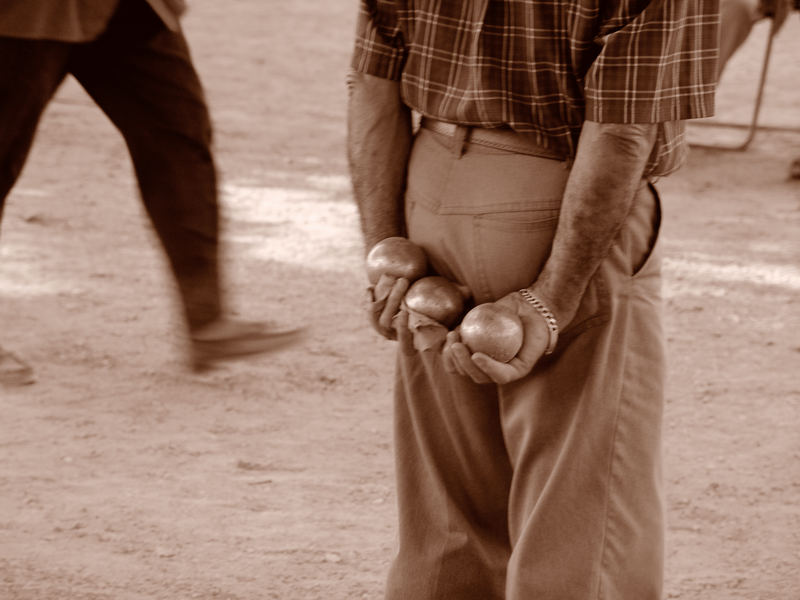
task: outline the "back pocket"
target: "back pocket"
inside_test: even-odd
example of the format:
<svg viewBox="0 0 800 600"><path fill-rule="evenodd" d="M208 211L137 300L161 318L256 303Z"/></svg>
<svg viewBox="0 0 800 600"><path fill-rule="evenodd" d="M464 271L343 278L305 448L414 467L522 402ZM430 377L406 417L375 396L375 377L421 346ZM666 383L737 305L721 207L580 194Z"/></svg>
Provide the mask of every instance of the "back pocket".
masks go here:
<svg viewBox="0 0 800 600"><path fill-rule="evenodd" d="M546 202L545 207L535 210L526 210L486 214L473 217L473 231L480 288L476 292L476 301L482 302L496 300L510 292L530 285L538 276L549 255L558 222L559 208L548 207Z"/></svg>

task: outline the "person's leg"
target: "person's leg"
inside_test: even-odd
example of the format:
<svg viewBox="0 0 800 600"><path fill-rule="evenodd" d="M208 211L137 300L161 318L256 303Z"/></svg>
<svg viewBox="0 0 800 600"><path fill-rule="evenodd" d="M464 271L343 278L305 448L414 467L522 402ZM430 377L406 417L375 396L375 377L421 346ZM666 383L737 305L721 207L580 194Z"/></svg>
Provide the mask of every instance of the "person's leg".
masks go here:
<svg viewBox="0 0 800 600"><path fill-rule="evenodd" d="M70 70L95 101L122 133L130 152L144 205L166 253L178 286L188 327L193 331L215 320L223 312L218 269L218 237L219 233L216 172L211 149L211 125L201 85L194 69L183 36L166 28L143 0L122 0L107 30L99 39L77 51L70 64Z"/></svg>
<svg viewBox="0 0 800 600"><path fill-rule="evenodd" d="M542 600L660 600L662 588L664 523L661 478L661 422L663 403L664 352L660 308L660 268L658 256L651 253L658 216L654 194L644 187L610 254L592 280L576 320L565 328L555 353L541 361L531 377L501 388L502 424L514 472L509 505L512 554L508 570L507 600L535 598Z"/></svg>
<svg viewBox="0 0 800 600"><path fill-rule="evenodd" d="M511 472L503 441L494 386L477 386L460 377L443 372L438 351L426 351L406 355L401 349L398 358L395 394L394 427L399 527L397 553L389 573L386 592L386 600L504 600L505 569L510 550L507 527L507 498Z"/></svg>
<svg viewBox="0 0 800 600"><path fill-rule="evenodd" d="M478 386L464 378L447 374L442 368L439 350L419 352L401 346L398 353L395 387L394 434L399 523L398 550L388 576L386 600L503 600L506 564L510 553L507 528L507 501L511 472L500 428L495 386ZM430 132L423 131L415 142L409 174L407 205L408 237L423 247L436 272L460 283L469 283L468 253L464 253L461 244L471 228L472 216L439 215L434 208L415 201L423 196L437 197L455 158L448 150L433 143Z"/></svg>
<svg viewBox="0 0 800 600"><path fill-rule="evenodd" d="M301 333L298 329L235 321L225 318L218 255L219 222L216 172L211 147L211 124L203 91L183 35L167 29L143 0L123 0L106 32L96 41L80 49L70 64L70 70L121 132L130 151L144 204L165 251L178 286L184 314L192 339L192 361L195 369L202 370L221 360L278 349L298 341Z"/></svg>
<svg viewBox="0 0 800 600"><path fill-rule="evenodd" d="M0 37L0 217L1 219L6 198L21 172L34 138L41 114L65 75L71 45L65 43ZM32 383L34 379L31 367L18 357L0 347L0 385L18 385Z"/></svg>
<svg viewBox="0 0 800 600"><path fill-rule="evenodd" d="M67 43L39 40L27 40L0 36L0 217L7 196L21 172L33 141L40 118L47 104L66 75L66 67L72 45Z"/></svg>
<svg viewBox="0 0 800 600"><path fill-rule="evenodd" d="M500 420L497 385L476 385L466 378L444 372L438 351L420 352L400 349L395 392L395 450L398 487L399 547L389 575L386 596L389 600L504 600L506 591L506 568L511 552L508 525L508 500L512 474ZM473 146L462 156L452 151L450 140L423 128L414 143L409 169L406 209L408 237L424 249L435 272L468 287L478 303L494 300L506 292L495 285L523 287L532 281L547 256L557 222L558 209L567 171L561 162ZM517 264L524 256L525 270L511 272L499 258L501 252L513 252Z"/></svg>
<svg viewBox="0 0 800 600"><path fill-rule="evenodd" d="M644 187L627 225L586 292L576 319L565 328L555 355L543 360L525 380L505 387L477 386L444 373L434 357L400 355L396 416L400 545L389 579L389 598L487 598L559 600L605 598L650 600L659 596L663 564L663 512L660 482L660 422L662 406L663 352L660 330L658 258L650 255L656 213L654 196ZM555 227L567 170L558 162L472 148L459 160L440 161L431 141L435 135L423 130L412 151L407 198L409 237L424 248L437 272L468 286L479 303L493 300L533 282L545 260ZM501 509L500 491L509 498Z"/></svg>

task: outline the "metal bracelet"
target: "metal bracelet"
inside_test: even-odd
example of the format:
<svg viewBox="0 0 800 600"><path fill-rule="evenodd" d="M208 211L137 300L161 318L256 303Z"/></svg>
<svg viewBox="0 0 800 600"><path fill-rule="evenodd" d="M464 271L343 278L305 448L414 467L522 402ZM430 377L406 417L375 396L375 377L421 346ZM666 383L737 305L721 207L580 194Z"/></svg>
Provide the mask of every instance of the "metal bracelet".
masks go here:
<svg viewBox="0 0 800 600"><path fill-rule="evenodd" d="M559 331L557 320L553 314L544 304L544 303L531 293L526 287L518 291L522 297L538 311L540 315L544 318L549 330L549 340L548 345L544 352L545 356L553 353L557 344Z"/></svg>

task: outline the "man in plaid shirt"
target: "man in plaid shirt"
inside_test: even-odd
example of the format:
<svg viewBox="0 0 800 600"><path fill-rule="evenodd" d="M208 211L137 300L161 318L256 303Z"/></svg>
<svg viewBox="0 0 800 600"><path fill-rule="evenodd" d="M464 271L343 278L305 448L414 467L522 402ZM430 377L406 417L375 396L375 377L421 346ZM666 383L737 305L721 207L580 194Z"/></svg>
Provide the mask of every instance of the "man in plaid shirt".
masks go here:
<svg viewBox="0 0 800 600"><path fill-rule="evenodd" d="M400 279L381 282L392 291L371 300L370 313L376 330L400 343L395 390L395 438L400 542L388 579L387 599L654 600L661 598L664 530L660 451L663 375L659 253L656 244L661 211L652 181L677 169L685 158L683 121L712 115L718 40L718 3L704 0L465 0L461 2L362 0L350 77L348 153L367 249L388 236L406 236L425 250L433 271L469 288L476 304L495 302L516 312L524 326L524 345L508 364L468 350L454 328L441 348L419 352L412 346L401 300L410 282ZM416 133L413 115L422 116Z"/></svg>

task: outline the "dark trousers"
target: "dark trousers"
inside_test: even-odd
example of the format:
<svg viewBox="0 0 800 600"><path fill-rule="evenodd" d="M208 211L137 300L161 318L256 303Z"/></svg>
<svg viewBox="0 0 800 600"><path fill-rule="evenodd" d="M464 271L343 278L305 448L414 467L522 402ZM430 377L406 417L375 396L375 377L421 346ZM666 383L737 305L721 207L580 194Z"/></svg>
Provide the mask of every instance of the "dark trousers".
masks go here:
<svg viewBox="0 0 800 600"><path fill-rule="evenodd" d="M179 290L185 316L191 330L219 317L221 309L217 243L219 226L216 173L211 150L211 126L203 91L183 36L167 29L143 0L122 0L105 33L92 42L76 44L45 40L31 40L0 37L0 217L6 197L19 175L32 143L41 114L64 78L71 73L121 132L130 152L144 205L166 253Z"/></svg>

